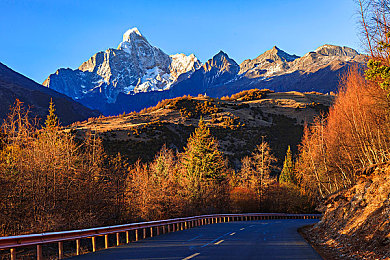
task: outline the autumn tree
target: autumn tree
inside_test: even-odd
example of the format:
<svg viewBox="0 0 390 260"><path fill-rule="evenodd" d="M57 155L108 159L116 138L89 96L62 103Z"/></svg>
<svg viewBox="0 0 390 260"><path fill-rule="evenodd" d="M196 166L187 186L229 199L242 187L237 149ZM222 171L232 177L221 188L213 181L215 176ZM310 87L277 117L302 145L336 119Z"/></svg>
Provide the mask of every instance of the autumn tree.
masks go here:
<svg viewBox="0 0 390 260"><path fill-rule="evenodd" d="M251 156L245 157L241 160L242 165L239 173L241 185L247 188L255 191L258 197L260 207L262 206L262 202L264 195L265 191L271 183L272 183L273 179L270 175L274 168L274 164L277 160L273 155L270 147L268 143L263 138L261 143L257 145Z"/></svg>
<svg viewBox="0 0 390 260"><path fill-rule="evenodd" d="M106 159L107 168L104 174L106 181L110 182L110 189L108 192L112 193L111 197L115 199L115 214L114 218L122 220L129 220L128 219L125 213L126 209L125 204L125 191L127 174L128 174L130 166L124 157L119 153L114 156L108 156Z"/></svg>
<svg viewBox="0 0 390 260"><path fill-rule="evenodd" d="M0 180L2 188L0 204L0 231L3 235L10 234L17 234L31 232L39 232L87 227L109 223L112 218L112 211L113 200L108 192L110 183L106 182L104 176L95 176L95 172L104 172L102 158L97 151L101 149L101 144L96 141L93 149L89 143L76 143L71 134L52 128L41 128L28 117L28 112L20 101L17 101L11 110L1 129L5 137L4 147L0 161Z"/></svg>
<svg viewBox="0 0 390 260"><path fill-rule="evenodd" d="M389 160L390 145L390 122L389 118L390 104L389 100L390 86L390 29L389 24L390 4L389 0L359 0L363 40L366 45L368 56L367 68L363 73L363 68L353 67L348 71L341 82L338 94L333 106L330 110L327 118L317 121L305 131L296 166L298 175L298 184L314 197L324 197L340 189L352 186L357 180L363 169Z"/></svg>

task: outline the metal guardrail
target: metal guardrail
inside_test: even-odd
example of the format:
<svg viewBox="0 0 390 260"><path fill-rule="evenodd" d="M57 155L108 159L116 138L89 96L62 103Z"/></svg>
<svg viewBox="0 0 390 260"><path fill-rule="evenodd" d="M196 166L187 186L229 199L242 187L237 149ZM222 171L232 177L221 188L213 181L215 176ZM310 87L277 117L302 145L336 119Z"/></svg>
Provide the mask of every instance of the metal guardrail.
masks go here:
<svg viewBox="0 0 390 260"><path fill-rule="evenodd" d="M130 231L134 231L134 241L138 241L141 235L143 239L147 237L146 230L150 228L149 236L164 234L168 232L173 232L194 227L203 225L223 222L256 220L269 219L316 219L321 218L322 214L295 214L273 213L251 213L247 214L224 214L204 215L191 217L135 223L86 229L57 232L51 232L38 234L22 235L16 236L0 237L0 249L10 249L11 260L16 260L16 248L28 246L36 245L37 259L42 260L42 244L53 243L58 243L58 258L63 259L63 241L76 240L76 255L80 255L80 239L91 238L92 242L92 251L96 252L96 237L101 236L105 236L105 248L109 247L108 235L112 234L116 234L116 246L120 245L120 233L126 233L126 243L130 243ZM137 231L142 230L142 235Z"/></svg>

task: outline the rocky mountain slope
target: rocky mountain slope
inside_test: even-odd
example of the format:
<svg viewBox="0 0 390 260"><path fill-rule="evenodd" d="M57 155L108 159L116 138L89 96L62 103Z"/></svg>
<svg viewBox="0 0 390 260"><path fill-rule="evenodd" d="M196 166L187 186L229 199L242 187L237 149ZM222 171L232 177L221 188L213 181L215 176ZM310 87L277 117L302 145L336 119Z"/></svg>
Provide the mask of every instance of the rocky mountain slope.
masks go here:
<svg viewBox="0 0 390 260"><path fill-rule="evenodd" d="M103 52L98 52L85 62L76 70L68 69L59 69L55 73L50 75L43 83L43 85L65 94L74 99L90 107L105 111L105 105L115 103L119 93L130 95L136 94L141 92L158 91L169 89L173 82L178 82L179 76L185 73L189 74L201 66L199 60L192 54L188 56L182 54L178 54L170 56L166 54L158 48L151 45L142 35L136 27L127 31L123 36L123 40L119 45L117 49L110 48Z"/></svg>
<svg viewBox="0 0 390 260"><path fill-rule="evenodd" d="M26 106L30 107L32 117L45 118L47 113L50 100L52 97L57 110L56 112L62 124L67 125L76 121L84 120L90 117L95 117L99 115L99 111L94 111L74 101L70 98L53 90L47 88L18 73L1 63L0 64L0 118L1 122L5 118L9 111L10 106L14 104L15 100L18 99L23 102Z"/></svg>
<svg viewBox="0 0 390 260"><path fill-rule="evenodd" d="M352 65L364 66L365 57L351 48L328 45L324 45L313 52L308 53L301 57L287 53L275 46L252 60L246 60L239 65L225 53L221 51L202 65L193 54L187 56L179 54L169 56L159 49L150 45L146 38L134 27L123 35L123 42L119 44L118 49L110 49L96 54L76 70L66 69L59 69L56 73L49 76L43 84L67 95L92 108L98 109L107 115L115 115L125 112L138 111L146 107L152 106L164 99L188 95L206 94L211 97L221 97L254 88L266 88L276 91L316 91L324 93L336 91L342 74Z"/></svg>
<svg viewBox="0 0 390 260"><path fill-rule="evenodd" d="M342 190L329 196L318 209L324 213L324 216L320 222L313 227L307 229L305 233L310 241L330 259L390 259L390 163L385 163L364 169L363 174L352 188Z"/></svg>
<svg viewBox="0 0 390 260"><path fill-rule="evenodd" d="M91 130L96 132L102 137L104 146L109 153L114 154L120 153L133 162L140 158L145 161L151 160L164 144L175 150L181 151L186 144L187 139L197 125L200 117L202 117L211 130L212 134L219 140L221 149L229 159L233 167L240 165L240 159L251 153L264 135L282 164L288 144L295 149L302 136L304 123L313 121L313 117L327 110L334 100L334 96L315 93L302 93L296 92L276 93L266 90L253 90L240 93L230 98L218 99L203 96L195 97L183 97L161 101L157 106L146 109L140 113L134 113L113 117L94 118L84 122L74 124L68 129L81 139L85 132Z"/></svg>

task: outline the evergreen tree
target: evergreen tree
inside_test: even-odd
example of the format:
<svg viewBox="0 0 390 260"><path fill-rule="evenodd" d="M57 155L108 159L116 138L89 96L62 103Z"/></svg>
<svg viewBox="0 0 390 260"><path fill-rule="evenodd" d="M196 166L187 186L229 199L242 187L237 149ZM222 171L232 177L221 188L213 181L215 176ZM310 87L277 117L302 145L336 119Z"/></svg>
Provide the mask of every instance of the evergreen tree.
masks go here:
<svg viewBox="0 0 390 260"><path fill-rule="evenodd" d="M225 161L222 153L218 148L218 143L216 139L212 137L209 130L206 126L202 119L199 122L198 127L188 140L188 142L184 152L181 157L181 162L187 177L196 185L205 180L220 180L224 178L225 170Z"/></svg>
<svg viewBox="0 0 390 260"><path fill-rule="evenodd" d="M296 179L294 175L294 166L293 162L291 149L289 145L288 147L283 165L283 168L281 173L279 177L279 182L281 183L285 183L296 184Z"/></svg>
<svg viewBox="0 0 390 260"><path fill-rule="evenodd" d="M55 106L52 99L50 100L49 109L49 113L46 119L45 123L45 127L48 128L54 128L58 126L59 126L59 121L57 115L55 113Z"/></svg>
<svg viewBox="0 0 390 260"><path fill-rule="evenodd" d="M216 181L217 182L223 180L225 172L225 161L222 152L218 150L218 142L215 138L211 136L210 131L206 126L202 119L200 119L198 127L188 140L187 147L185 147L185 151L181 155L181 163L184 175L188 179L190 188L194 192L199 192L203 183Z"/></svg>
<svg viewBox="0 0 390 260"><path fill-rule="evenodd" d="M218 148L218 143L216 139L212 137L209 130L201 118L198 126L190 137L184 152L180 155L180 159L179 163L182 175L179 181L184 188L183 194L189 204L185 207L193 214L204 214L207 212L220 212L221 209L226 208L228 201L227 185L226 178L227 170L222 152Z"/></svg>

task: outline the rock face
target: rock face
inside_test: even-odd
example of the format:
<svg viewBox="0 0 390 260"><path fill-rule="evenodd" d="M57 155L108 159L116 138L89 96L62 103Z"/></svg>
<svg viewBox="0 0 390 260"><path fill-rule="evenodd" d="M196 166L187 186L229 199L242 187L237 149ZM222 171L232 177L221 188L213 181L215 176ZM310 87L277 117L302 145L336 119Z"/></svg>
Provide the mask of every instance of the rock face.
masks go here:
<svg viewBox="0 0 390 260"><path fill-rule="evenodd" d="M46 79L43 85L65 94L91 108L98 109L106 115L110 115L142 109L146 107L155 105L163 99L176 97L182 95L191 95L206 94L212 97L220 97L233 94L243 90L254 88L266 88L276 91L314 91L326 93L337 90L341 76L351 65L356 64L361 67L365 62L364 56L350 48L331 45L323 45L313 52L308 53L302 57L289 54L275 46L253 60L247 59L239 65L225 53L221 51L212 58L202 65L198 59L192 54L188 56L179 54L169 56L159 49L150 44L136 27L127 31L117 49L111 49L97 53L75 70L69 69L60 69Z"/></svg>
<svg viewBox="0 0 390 260"><path fill-rule="evenodd" d="M293 61L300 57L295 55L291 55L279 49L278 47L274 46L273 48L260 55L256 58L252 60L249 59L244 61L240 64L240 74L244 74L247 78L255 78L268 73L271 75L272 71L275 71L275 68L288 68L287 63Z"/></svg>
<svg viewBox="0 0 390 260"><path fill-rule="evenodd" d="M318 209L324 213L322 220L308 231L311 235L311 241L321 247L329 248L329 250L338 252L338 254L344 256L337 259L390 259L390 163L383 163L366 169L355 185L348 189L345 189L330 195L322 204Z"/></svg>
<svg viewBox="0 0 390 260"><path fill-rule="evenodd" d="M207 92L212 96L230 95L242 90L250 88L268 88L275 91L299 91L303 92L314 91L325 93L337 91L342 74L352 65L364 66L365 62L365 57L354 50L350 48L331 45L323 45L313 52L310 52L301 57L288 54L275 46L270 50L252 60L245 60L240 66L240 71L235 80L223 86L219 86Z"/></svg>
<svg viewBox="0 0 390 260"><path fill-rule="evenodd" d="M53 90L47 88L20 74L0 63L0 120L2 121L9 112L10 106L18 99L23 102L25 106L29 107L31 112L31 117L45 118L48 112L48 108L51 97L56 107L56 113L58 116L62 125L67 125L76 121L80 121L85 120L90 117L97 117L101 113L92 110L74 101L70 98Z"/></svg>
<svg viewBox="0 0 390 260"><path fill-rule="evenodd" d="M125 112L138 111L144 108L156 105L160 100L178 97L186 95L196 96L200 94L204 95L205 94L209 95L208 91L218 86L223 86L224 84L235 80L239 71L239 65L224 52L221 51L211 59L210 59L198 69L193 72L181 74L176 82L167 91L156 91L134 94L136 95L128 95L121 93L119 94L116 102L107 107L108 114L117 114Z"/></svg>
<svg viewBox="0 0 390 260"><path fill-rule="evenodd" d="M132 95L140 92L159 91L169 89L173 82L177 82L178 77L184 73L190 73L199 68L201 63L193 54L188 56L182 54L178 54L170 56L166 54L161 50L151 45L142 35L136 27L127 31L123 36L123 40L119 45L117 49L110 48L103 52L98 52L85 62L76 70L68 69L59 69L55 73L50 75L43 83L43 85L65 94L74 99L90 107L105 111L106 104L111 104L115 102L119 93L128 94Z"/></svg>

